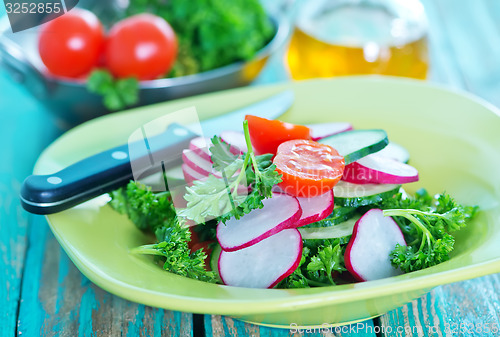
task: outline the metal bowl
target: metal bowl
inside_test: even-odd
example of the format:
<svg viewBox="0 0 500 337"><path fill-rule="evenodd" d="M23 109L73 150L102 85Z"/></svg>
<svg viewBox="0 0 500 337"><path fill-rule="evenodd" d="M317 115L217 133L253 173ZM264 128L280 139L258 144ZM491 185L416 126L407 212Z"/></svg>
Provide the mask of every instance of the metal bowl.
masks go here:
<svg viewBox="0 0 500 337"><path fill-rule="evenodd" d="M37 47L37 41L38 33L36 28L12 34L8 20L5 16L0 22L0 54L3 65L12 76L14 80L22 84L53 113L71 126L110 112L102 105L102 97L89 92L84 81L62 79L51 77L39 57ZM174 78L166 78L140 82L139 99L138 106L160 102L188 96L247 85L255 79L266 63L270 55L284 45L290 32L290 26L287 20L273 20L275 27L275 34L271 41L257 53L253 60L238 62L212 70L196 74Z"/></svg>

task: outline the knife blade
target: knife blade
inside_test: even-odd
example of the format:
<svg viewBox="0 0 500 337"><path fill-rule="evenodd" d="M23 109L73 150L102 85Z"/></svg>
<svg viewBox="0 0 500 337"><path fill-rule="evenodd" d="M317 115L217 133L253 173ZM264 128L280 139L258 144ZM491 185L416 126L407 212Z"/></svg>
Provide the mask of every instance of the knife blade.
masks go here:
<svg viewBox="0 0 500 337"><path fill-rule="evenodd" d="M93 198L125 185L134 178L133 169L136 170L139 162L144 174L151 174L159 167L164 170L180 165L182 150L188 148L189 142L198 135L189 128L176 123L171 123L165 131L156 136L132 143L118 146L86 158L52 174L46 175L32 175L26 178L21 187L20 198L23 208L29 212L37 214L52 214L68 209ZM240 130L245 115L250 114L270 119L276 118L289 109L293 102L294 98L292 91L285 91L265 99L229 113L200 122L201 128L206 136L211 136L225 130Z"/></svg>

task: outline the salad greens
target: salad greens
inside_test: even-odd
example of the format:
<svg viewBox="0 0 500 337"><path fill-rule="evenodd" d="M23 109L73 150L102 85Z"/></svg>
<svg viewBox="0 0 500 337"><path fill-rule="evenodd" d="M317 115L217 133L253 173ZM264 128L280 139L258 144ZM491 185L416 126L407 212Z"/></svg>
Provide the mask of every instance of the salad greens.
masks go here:
<svg viewBox="0 0 500 337"><path fill-rule="evenodd" d="M177 218L171 227L164 226L157 229L156 234L160 243L140 246L131 250L132 253L146 254L160 256L164 258L163 267L166 270L179 275L208 282L215 283L216 277L214 272L205 270L205 261L207 257L206 253L200 249L191 253L188 243L191 239L191 234L188 228L179 224Z"/></svg>
<svg viewBox="0 0 500 337"><path fill-rule="evenodd" d="M213 249L218 238L221 247L225 247L216 235L216 226L231 219L239 219L254 210L263 208L263 200L272 197L272 188L282 181L270 154L257 156L253 152L247 121L243 123L245 141L248 149L246 153L235 153L234 148L217 137L212 137L210 150L212 166L222 176L218 178L211 174L202 180L194 180L192 186L186 187L184 198L187 203L184 209L174 209L171 192L152 192L150 188L136 182L130 182L127 187L112 192L110 205L119 212L128 216L139 229L155 233L157 243L131 249L133 253L153 255L162 263L165 270L184 276L208 282L220 282L217 272L205 270L210 265L206 252L201 249L196 250L188 244L193 233L204 243ZM398 268L403 272L410 272L433 266L448 260L456 242L452 233L465 227L467 223L478 211L478 207L462 206L446 193L431 196L425 189L418 190L414 196L409 196L402 190L395 189L391 194L383 192L383 198L375 198L369 194L357 207L336 206L327 218L306 225L309 228L335 226L375 208L394 219L394 227L399 228L407 246L390 242L386 263L388 267ZM276 278L277 288L303 288L334 285L353 282L354 273L344 259L349 259L346 253L352 234L341 237L328 237L320 239L306 239L302 235L302 252L297 250L295 265L288 272L281 275L285 278ZM190 220L200 224L191 228L185 226ZM237 193L242 187L246 190L244 195ZM279 230L296 230L285 227ZM298 199L292 199L299 204ZM343 232L338 236L347 234Z"/></svg>
<svg viewBox="0 0 500 337"><path fill-rule="evenodd" d="M425 189L420 189L413 198L399 193L378 203L358 208L355 214L364 214L368 210L374 208L384 209L384 215L392 216L402 231L408 246L397 245L390 255L391 261L394 267L399 268L405 273L422 269L436 265L449 259L449 253L454 249L454 239L451 233L466 226L466 221L474 216L479 207L464 206L457 203L450 195L445 193L431 197ZM350 276L341 273L346 271L343 256L351 235L340 238L323 240L314 239L304 240L304 248L299 268L279 284L279 288L304 288L308 287L344 283L349 280ZM311 224L306 227L317 227L334 225L328 218ZM325 276L325 270L329 276L328 271L336 271L336 280ZM337 214L346 208L346 212L351 211L350 207L340 207L335 210Z"/></svg>
<svg viewBox="0 0 500 337"><path fill-rule="evenodd" d="M125 13L125 17L146 12L154 14L163 18L172 26L178 41L178 53L173 67L165 77L176 77L190 75L218 68L239 61L249 60L270 41L275 31L273 24L258 0L171 0L167 1L157 0L130 0ZM138 103L138 82L135 78L115 79L107 70L95 70L90 75L87 84L88 90L102 96L104 105L110 110L120 110Z"/></svg>
<svg viewBox="0 0 500 337"><path fill-rule="evenodd" d="M397 245L391 256L393 265L405 272L415 271L436 265L449 259L449 254L453 249L455 241L451 233L466 226L466 221L474 216L479 207L461 206L448 194L444 193L431 197L426 190L419 190L414 198L403 198L401 193L393 198L383 201L381 206L386 216L392 216L402 230L408 246Z"/></svg>
<svg viewBox="0 0 500 337"><path fill-rule="evenodd" d="M278 284L277 288L305 288L319 286L329 286L334 285L340 282L345 283L337 277L346 270L343 256L350 236L341 238L321 240L304 240L304 243L301 260L298 268L293 273Z"/></svg>
<svg viewBox="0 0 500 337"><path fill-rule="evenodd" d="M238 155L230 153L230 146L218 137L212 139L213 145L210 149L215 168L227 173L231 172L226 179L217 179L212 175L202 183L195 183L191 188L186 188L187 192L185 198L188 202L185 209L175 211L170 191L156 193L152 192L150 188L140 183L132 181L124 188L111 192L110 206L121 214L125 214L141 230L150 231L155 234L158 244L146 245L131 250L135 253L154 255L163 257L163 269L181 275L209 282L216 282L215 273L204 269L207 256L201 249L190 253L188 244L191 240L191 234L187 226L183 225L187 219L202 223L205 228L199 231L205 240L215 240L215 231L213 225L220 221L226 221L232 217L238 218L254 209L263 207L262 200L272 196L271 188L282 180L276 171L269 155L255 156L250 141L246 120L244 124L245 135L249 150L246 154ZM238 204L222 205L220 201L223 196L238 197L234 192L242 180L244 176L247 184L253 190ZM205 223L205 219L210 216L216 217L216 221ZM239 171L235 177L232 175Z"/></svg>
<svg viewBox="0 0 500 337"><path fill-rule="evenodd" d="M129 5L126 12L127 16L145 12L149 12L164 18L171 25L175 32L179 43L179 54L172 70L168 77L184 76L214 69L237 61L250 59L269 42L274 32L274 27L258 0L171 0L167 1L157 0L130 0Z"/></svg>
<svg viewBox="0 0 500 337"><path fill-rule="evenodd" d="M125 188L121 188L110 193L111 199L110 206L121 214L125 214L140 230L148 230L155 234L159 241L163 236L156 230L161 230L165 227L172 227L175 223L176 214L169 191L157 193L152 192L150 188L138 182L131 181Z"/></svg>
<svg viewBox="0 0 500 337"><path fill-rule="evenodd" d="M224 222L233 217L238 219L252 210L264 207L262 200L272 196L272 187L281 181L281 176L276 172L275 167L271 160L272 154L257 156L253 152L248 131L248 124L246 120L244 124L245 138L249 151L243 155L236 155L231 153L229 144L225 143L218 137L213 137L210 151L214 169L223 173L223 178L217 178L211 175L205 181L195 181L192 187L187 187L184 198L187 202L187 207L179 211L178 215L183 218L189 219L202 224L207 217L216 217L218 221ZM251 187L251 191L242 195L238 193L238 189L243 182L243 188Z"/></svg>
<svg viewBox="0 0 500 337"><path fill-rule="evenodd" d="M137 247L130 252L136 253L154 255L162 257L163 268L168 271L180 275L208 282L215 282L215 272L205 270L206 255L201 249L191 253L187 243L191 241L191 233L188 227L181 226L175 212L169 192L153 193L150 188L140 183L132 181L125 187L112 192L110 206L121 214L127 215L137 228L154 233L158 243Z"/></svg>

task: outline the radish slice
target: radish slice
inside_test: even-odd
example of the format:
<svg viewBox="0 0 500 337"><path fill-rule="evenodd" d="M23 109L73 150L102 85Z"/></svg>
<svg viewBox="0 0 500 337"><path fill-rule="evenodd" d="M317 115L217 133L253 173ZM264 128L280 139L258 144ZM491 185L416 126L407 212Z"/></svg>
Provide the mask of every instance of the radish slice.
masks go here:
<svg viewBox="0 0 500 337"><path fill-rule="evenodd" d="M220 133L220 135L221 139L225 142L231 145L230 151L233 153L238 154L242 152L247 152L248 150L246 143L244 134L240 132L234 131L224 131Z"/></svg>
<svg viewBox="0 0 500 337"><path fill-rule="evenodd" d="M382 210L378 209L372 209L364 214L356 223L354 227L352 236L347 246L344 258L346 267L351 274L359 281L367 281L390 277L403 273L392 266L389 254L398 244L406 246L404 237L397 223L390 217L385 217Z"/></svg>
<svg viewBox="0 0 500 337"><path fill-rule="evenodd" d="M192 185L193 181L198 180L202 180L207 178L208 177L194 170L189 166L185 164L182 164L182 169L184 177L184 179L188 185Z"/></svg>
<svg viewBox="0 0 500 337"><path fill-rule="evenodd" d="M212 169L212 165L211 162L203 158L192 150L183 150L182 157L183 163L189 166L194 170L198 172L203 175L207 176L211 173Z"/></svg>
<svg viewBox="0 0 500 337"><path fill-rule="evenodd" d="M329 216L332 212L334 207L334 199L333 190L329 190L331 191L315 197L308 198L296 197L302 209L302 214L300 218L293 226L294 228L303 226L324 219Z"/></svg>
<svg viewBox="0 0 500 337"><path fill-rule="evenodd" d="M209 151L209 146L211 143L209 138L203 137L195 137L197 138L193 138L190 142L189 149L193 151L197 154L204 159L208 161L211 161L211 155Z"/></svg>
<svg viewBox="0 0 500 337"><path fill-rule="evenodd" d="M217 171L212 169L212 163L203 158L192 150L183 150L182 159L185 164L195 171L206 177L210 174L213 174L215 177L220 178L222 177L221 173Z"/></svg>
<svg viewBox="0 0 500 337"><path fill-rule="evenodd" d="M346 122L335 122L331 123L327 123L311 124L305 126L310 127L312 140L317 141L323 138L325 138L341 132L352 130L353 128L351 124Z"/></svg>
<svg viewBox="0 0 500 337"><path fill-rule="evenodd" d="M344 172L342 179L345 181L358 184L367 184L371 183L380 184L399 184L415 182L419 179L417 170L413 167L407 164L402 163L392 159L373 154L362 158L346 166Z"/></svg>
<svg viewBox="0 0 500 337"><path fill-rule="evenodd" d="M285 229L274 235L246 248L232 252L222 251L219 256L218 265L219 274L224 284L232 286L255 288L272 288L282 280L289 275L298 267L302 254L302 239L300 233L295 229Z"/></svg>
<svg viewBox="0 0 500 337"><path fill-rule="evenodd" d="M264 208L254 210L238 220L233 218L225 223L219 223L217 227L217 238L223 250L228 251L235 251L253 245L270 236L286 228L292 227L299 219L302 213L299 203L295 197L284 194L273 193L273 197L268 199L263 200Z"/></svg>
<svg viewBox="0 0 500 337"><path fill-rule="evenodd" d="M410 155L408 151L402 146L398 144L393 142L389 142L387 146L381 150L377 152L376 153L377 156L386 157L403 163L407 163L410 159Z"/></svg>

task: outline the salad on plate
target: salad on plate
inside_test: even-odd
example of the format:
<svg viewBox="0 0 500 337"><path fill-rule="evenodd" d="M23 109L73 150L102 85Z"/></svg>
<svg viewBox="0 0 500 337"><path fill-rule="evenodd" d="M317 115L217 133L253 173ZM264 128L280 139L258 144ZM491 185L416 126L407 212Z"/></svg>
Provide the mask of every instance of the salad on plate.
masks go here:
<svg viewBox="0 0 500 337"><path fill-rule="evenodd" d="M207 282L250 288L301 288L327 286L385 278L434 266L449 259L454 246L453 232L465 227L478 210L478 206L463 206L446 193L430 195L424 188L409 196L402 185L418 181L418 170L407 163L410 157L408 151L398 144L389 142L386 132L380 129L354 130L349 123L332 123L299 125L247 115L243 124L243 133L228 131L209 139L195 138L183 152L183 165L175 170L167 171L162 178L168 181L183 181L179 188L156 192L143 183L132 181L125 187L112 192L110 205L117 211L126 215L139 229L153 233L156 241L133 249L130 253L154 255L154 261L161 264L166 271Z"/></svg>

